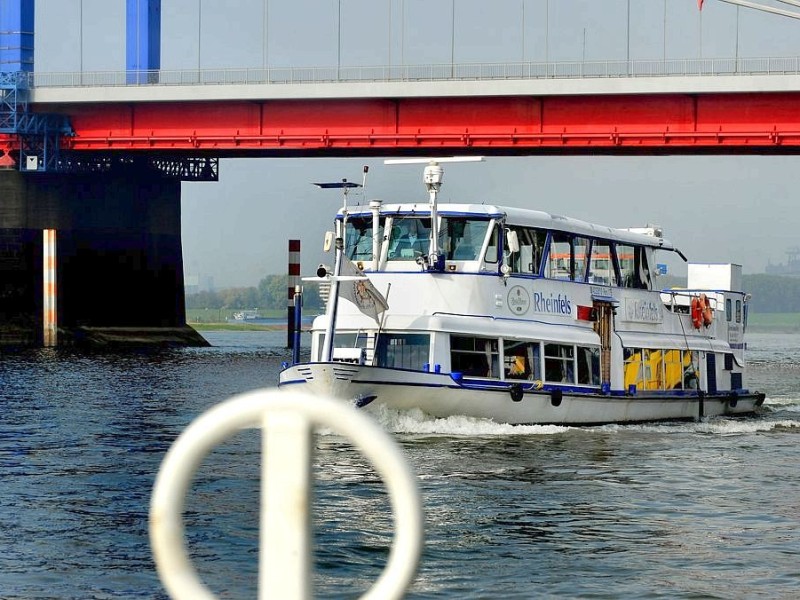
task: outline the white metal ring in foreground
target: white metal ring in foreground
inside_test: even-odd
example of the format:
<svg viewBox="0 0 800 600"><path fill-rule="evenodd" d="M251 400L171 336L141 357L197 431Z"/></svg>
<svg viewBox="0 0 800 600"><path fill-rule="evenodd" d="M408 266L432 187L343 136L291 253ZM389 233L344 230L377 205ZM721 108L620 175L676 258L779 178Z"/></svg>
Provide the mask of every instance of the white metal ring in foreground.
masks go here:
<svg viewBox="0 0 800 600"><path fill-rule="evenodd" d="M265 389L238 395L214 407L195 420L178 438L165 457L155 483L150 508L150 538L158 573L169 594L175 599L210 600L216 597L201 581L187 555L182 516L185 498L195 472L209 451L245 427L262 427L261 517L259 573L259 598L306 599L312 596L310 569L311 559L310 516L311 466L313 425L325 426L349 438L370 460L387 485L394 517L395 534L385 570L363 597L374 600L401 598L414 578L422 546L423 524L420 496L415 476L392 438L369 417L353 408L335 400L275 389Z"/></svg>

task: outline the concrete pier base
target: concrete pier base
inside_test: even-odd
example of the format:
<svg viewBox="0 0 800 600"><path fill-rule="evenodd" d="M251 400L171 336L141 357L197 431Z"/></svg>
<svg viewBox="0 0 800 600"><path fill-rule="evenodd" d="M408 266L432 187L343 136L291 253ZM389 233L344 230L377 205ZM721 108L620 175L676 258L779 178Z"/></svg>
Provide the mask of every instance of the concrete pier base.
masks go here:
<svg viewBox="0 0 800 600"><path fill-rule="evenodd" d="M22 174L14 170L0 171L0 345L42 345L43 336L42 229L57 230L57 328L59 345L82 344L93 346L122 345L208 345L202 336L186 325L180 221L180 182L148 167L131 164L107 172L83 174Z"/></svg>

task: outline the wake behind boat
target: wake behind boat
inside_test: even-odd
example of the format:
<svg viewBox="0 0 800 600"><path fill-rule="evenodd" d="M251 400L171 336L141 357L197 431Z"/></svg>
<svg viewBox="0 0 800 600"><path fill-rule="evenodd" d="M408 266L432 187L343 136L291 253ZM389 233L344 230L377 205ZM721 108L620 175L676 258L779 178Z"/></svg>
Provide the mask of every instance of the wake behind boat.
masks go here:
<svg viewBox="0 0 800 600"><path fill-rule="evenodd" d="M744 345L748 295L741 290L741 266L733 264L689 264L687 289L658 288L659 253L680 253L657 228L615 229L538 211L484 204L438 204L443 171L438 158L425 168L424 179L429 195L428 203L347 205L347 191L357 183L325 184L329 187L344 187L344 204L336 217L334 271L320 266L320 281L331 283L326 313L313 321L311 360L282 370L279 385L339 398L370 410L383 405L396 410L417 408L434 417L464 415L513 424L595 424L702 418L707 416L751 413L764 402L764 394L746 389Z"/></svg>

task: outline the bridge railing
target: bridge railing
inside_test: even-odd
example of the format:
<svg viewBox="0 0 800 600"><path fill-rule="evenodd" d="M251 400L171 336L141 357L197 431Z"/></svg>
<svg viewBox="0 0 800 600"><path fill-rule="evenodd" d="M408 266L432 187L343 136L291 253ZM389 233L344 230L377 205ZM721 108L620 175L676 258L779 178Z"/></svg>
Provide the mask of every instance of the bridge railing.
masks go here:
<svg viewBox="0 0 800 600"><path fill-rule="evenodd" d="M579 61L446 64L375 66L237 68L135 71L36 72L25 74L28 86L39 88L66 87L104 87L158 85L162 86L189 85L244 85L361 82L448 81L471 80L614 78L698 76L763 75L800 75L800 57L766 57L762 58L720 58L620 61Z"/></svg>

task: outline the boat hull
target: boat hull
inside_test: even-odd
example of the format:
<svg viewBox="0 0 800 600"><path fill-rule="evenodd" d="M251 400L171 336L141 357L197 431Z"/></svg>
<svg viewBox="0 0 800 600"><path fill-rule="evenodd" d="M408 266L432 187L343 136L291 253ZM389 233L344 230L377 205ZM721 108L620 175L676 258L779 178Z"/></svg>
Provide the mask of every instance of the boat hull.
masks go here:
<svg viewBox="0 0 800 600"><path fill-rule="evenodd" d="M764 402L764 395L742 391L726 393L708 394L691 391L624 394L614 392L602 395L595 390L550 386L537 390L533 383L454 378L447 374L411 371L334 362L299 364L288 368L281 373L279 387L301 389L308 392L334 397L373 410L383 406L398 410L419 409L433 417L444 418L459 415L493 420L500 423L525 424L595 425L609 423L627 423L666 420L693 420L709 416L752 414Z"/></svg>

